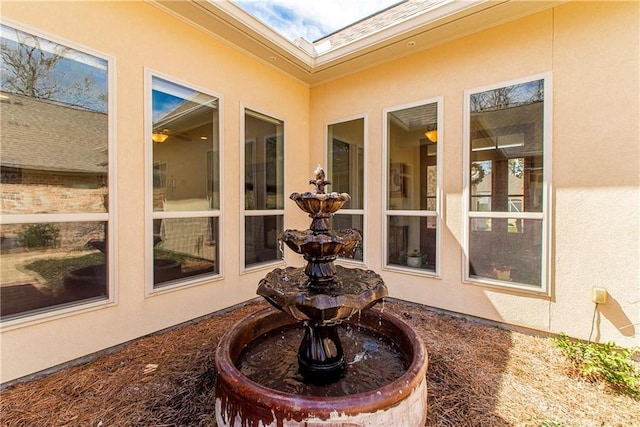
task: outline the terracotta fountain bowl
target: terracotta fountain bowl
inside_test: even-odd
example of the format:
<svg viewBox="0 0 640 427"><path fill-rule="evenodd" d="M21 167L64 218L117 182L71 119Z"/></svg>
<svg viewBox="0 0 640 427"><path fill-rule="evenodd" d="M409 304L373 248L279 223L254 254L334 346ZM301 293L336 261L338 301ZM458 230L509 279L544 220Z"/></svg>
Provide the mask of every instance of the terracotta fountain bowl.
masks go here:
<svg viewBox="0 0 640 427"><path fill-rule="evenodd" d="M422 341L408 325L394 316L375 309L363 312L349 321L380 333L394 342L409 362L407 370L397 379L379 388L366 392L336 397L330 397L295 395L273 390L250 380L239 371L235 364L246 345L265 334L296 322L288 315L273 308L269 308L251 315L237 324L222 338L216 351L215 361L217 372L215 411L218 426L327 426L334 425L365 426L424 426L427 413L427 390L426 386L427 354Z"/></svg>

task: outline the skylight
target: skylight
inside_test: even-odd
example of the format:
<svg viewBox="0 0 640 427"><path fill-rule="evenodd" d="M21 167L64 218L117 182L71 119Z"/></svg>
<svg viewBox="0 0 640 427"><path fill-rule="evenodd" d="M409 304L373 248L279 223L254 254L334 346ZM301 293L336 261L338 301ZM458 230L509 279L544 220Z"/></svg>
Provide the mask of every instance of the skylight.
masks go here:
<svg viewBox="0 0 640 427"><path fill-rule="evenodd" d="M360 20L401 2L400 0L324 0L320 1L312 0L233 0L234 3L279 33L284 37L291 41L302 38L310 42L316 41Z"/></svg>

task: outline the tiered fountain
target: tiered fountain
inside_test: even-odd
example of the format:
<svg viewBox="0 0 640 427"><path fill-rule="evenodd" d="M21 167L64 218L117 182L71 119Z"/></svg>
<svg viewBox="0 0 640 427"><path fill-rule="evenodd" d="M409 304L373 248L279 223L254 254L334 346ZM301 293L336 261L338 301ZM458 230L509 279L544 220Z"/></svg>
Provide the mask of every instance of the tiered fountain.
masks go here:
<svg viewBox="0 0 640 427"><path fill-rule="evenodd" d="M325 193L325 186L329 184L322 169L317 167L315 179L310 181L315 191L291 194L290 198L313 219L309 230L285 230L279 238L290 248L303 256L307 263L303 268L288 267L274 270L259 282L258 293L274 306L256 313L240 322L222 338L216 352L217 381L216 386L216 418L219 426L250 426L391 425L413 426L424 425L426 418L426 381L427 357L421 340L408 325L382 310L368 310L388 294L381 276L370 270L343 267L333 264L338 255L352 250L361 239L360 233L351 229L335 231L329 229L329 220L351 197L345 193Z"/></svg>

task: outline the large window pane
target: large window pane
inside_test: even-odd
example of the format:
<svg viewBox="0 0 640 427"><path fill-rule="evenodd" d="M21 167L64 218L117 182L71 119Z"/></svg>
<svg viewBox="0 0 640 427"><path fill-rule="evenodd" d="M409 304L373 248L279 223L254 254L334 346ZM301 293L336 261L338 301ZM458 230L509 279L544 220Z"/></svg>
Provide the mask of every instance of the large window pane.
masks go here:
<svg viewBox="0 0 640 427"><path fill-rule="evenodd" d="M471 210L499 212L542 212L543 128L543 80L504 87L470 95L470 113L470 180Z"/></svg>
<svg viewBox="0 0 640 427"><path fill-rule="evenodd" d="M85 300L108 297L107 275L108 269L109 167L108 60L5 25L0 25L1 36L0 151L0 212L3 216L0 244L1 261L2 319L9 318Z"/></svg>
<svg viewBox="0 0 640 427"><path fill-rule="evenodd" d="M283 125L281 121L269 118L258 113L247 110L245 120L245 210L279 210L284 208L284 162Z"/></svg>
<svg viewBox="0 0 640 427"><path fill-rule="evenodd" d="M364 118L328 125L328 175L332 183L329 190L341 193L345 192L350 194L351 200L343 204L343 210L354 209L363 209L364 204Z"/></svg>
<svg viewBox="0 0 640 427"><path fill-rule="evenodd" d="M218 101L216 97L199 92L153 76L153 133L154 211L200 211L216 209L219 205L218 125Z"/></svg>
<svg viewBox="0 0 640 427"><path fill-rule="evenodd" d="M469 249L470 277L499 280L540 287L542 280L541 274L542 260L542 220L532 219L480 218L471 218Z"/></svg>
<svg viewBox="0 0 640 427"><path fill-rule="evenodd" d="M191 218L170 218L154 220L154 229L158 231L155 239L153 268L154 274L154 285L166 284L175 280L200 276L205 276L218 273L218 253L219 249L218 240L218 218L204 217L195 217Z"/></svg>
<svg viewBox="0 0 640 427"><path fill-rule="evenodd" d="M2 61L0 105L2 122L2 142L0 146L3 202L0 206L1 214L68 213L107 212L106 201L108 194L108 148L107 81L107 61L21 31L2 25L1 53Z"/></svg>
<svg viewBox="0 0 640 427"><path fill-rule="evenodd" d="M153 232L152 236L153 252L153 283L155 287L181 283L184 279L205 278L219 273L219 231L220 187L219 101L218 97L152 75L152 139L149 143L152 147L152 180Z"/></svg>
<svg viewBox="0 0 640 427"><path fill-rule="evenodd" d="M245 217L245 261L246 265L250 265L266 263L281 259L283 255L279 243L278 238L283 230L283 215L270 215L268 216L251 216Z"/></svg>
<svg viewBox="0 0 640 427"><path fill-rule="evenodd" d="M388 133L387 196L387 205L389 210L434 210L432 202L436 196L437 182L437 152L438 136L437 129L438 111L437 102L390 112L387 116Z"/></svg>
<svg viewBox="0 0 640 427"><path fill-rule="evenodd" d="M7 224L2 226L0 282L1 315L3 320L57 306L64 306L81 300L107 298L108 293L107 280L106 222L66 222L64 223L41 223Z"/></svg>
<svg viewBox="0 0 640 427"><path fill-rule="evenodd" d="M405 216L390 216L388 220L388 233L389 233L387 254L388 254L387 264L429 270L435 272L436 254L436 236L435 217Z"/></svg>
<svg viewBox="0 0 640 427"><path fill-rule="evenodd" d="M281 260L282 255L279 251L278 237L283 230L284 198L284 125L282 121L251 110L245 110L244 125L245 146L244 151L244 195L245 225L244 266L249 267Z"/></svg>

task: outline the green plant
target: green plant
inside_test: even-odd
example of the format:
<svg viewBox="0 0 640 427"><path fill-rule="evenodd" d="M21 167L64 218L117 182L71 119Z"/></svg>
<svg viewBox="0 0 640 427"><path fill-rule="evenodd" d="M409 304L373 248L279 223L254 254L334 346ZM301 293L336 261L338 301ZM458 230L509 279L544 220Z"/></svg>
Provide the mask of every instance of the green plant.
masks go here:
<svg viewBox="0 0 640 427"><path fill-rule="evenodd" d="M18 238L21 245L26 248L35 248L56 247L59 241L60 229L50 224L33 224L28 226L23 226L21 230L18 233Z"/></svg>
<svg viewBox="0 0 640 427"><path fill-rule="evenodd" d="M603 344L570 339L566 334L560 334L560 336L552 339L558 347L573 364L581 375L592 381L603 380L607 382L616 390L629 395L640 400L640 369L632 358L638 349L618 347L613 341Z"/></svg>
<svg viewBox="0 0 640 427"><path fill-rule="evenodd" d="M417 249L413 249L407 256L410 257L420 257L422 256L421 252Z"/></svg>

